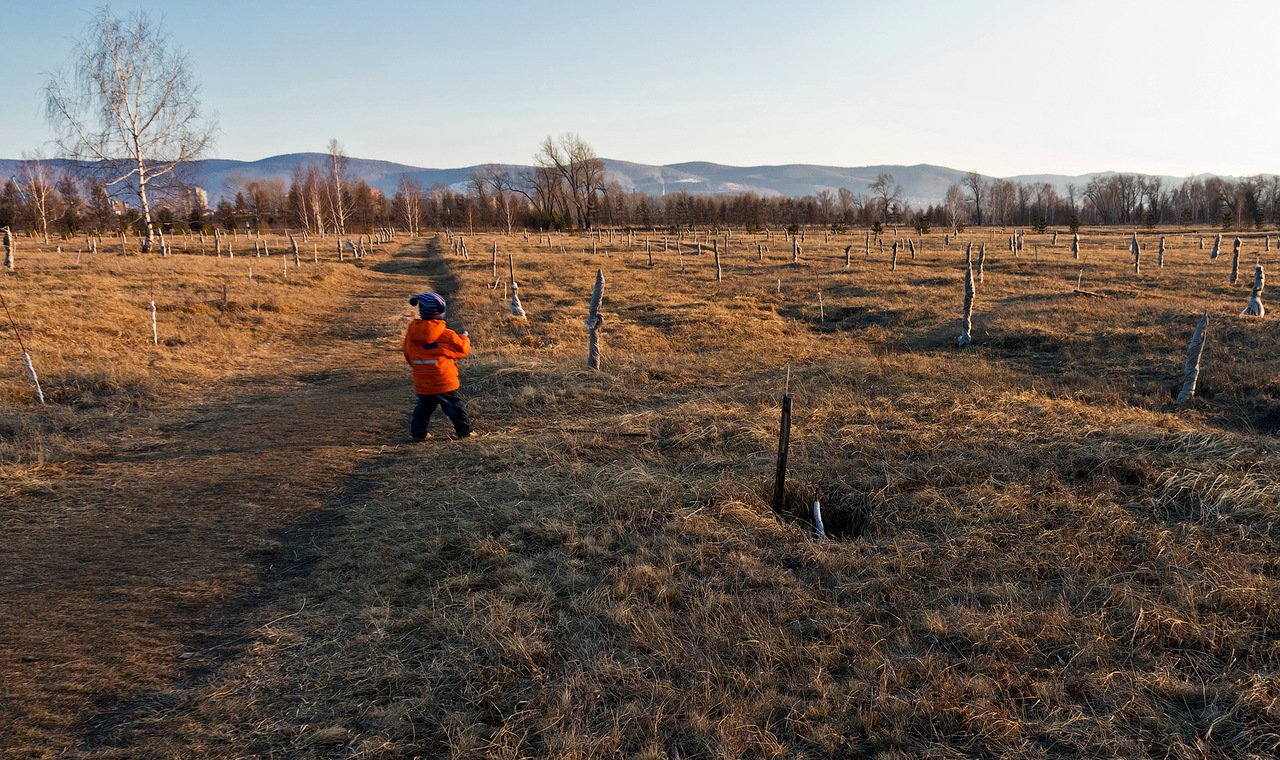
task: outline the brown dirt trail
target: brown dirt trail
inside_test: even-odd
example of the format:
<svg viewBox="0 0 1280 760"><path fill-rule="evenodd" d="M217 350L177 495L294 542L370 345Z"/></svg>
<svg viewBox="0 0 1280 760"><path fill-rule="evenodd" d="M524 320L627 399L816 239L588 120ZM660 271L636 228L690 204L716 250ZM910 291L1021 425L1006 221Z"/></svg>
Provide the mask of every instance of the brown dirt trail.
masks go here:
<svg viewBox="0 0 1280 760"><path fill-rule="evenodd" d="M307 574L316 548L344 520L342 504L369 492L377 462L408 446L405 425L411 391L397 346L407 313L406 294L420 291L432 276L446 277L432 258L435 249L412 243L390 260L372 267L336 305L328 322L272 350L250 378L210 390L209 398L178 401L145 430L131 430L131 444L100 460L70 464L61 478L26 493L0 495L4 533L0 548L0 738L0 755L23 758L92 751L135 719L160 709L248 642L264 605L283 584Z"/></svg>

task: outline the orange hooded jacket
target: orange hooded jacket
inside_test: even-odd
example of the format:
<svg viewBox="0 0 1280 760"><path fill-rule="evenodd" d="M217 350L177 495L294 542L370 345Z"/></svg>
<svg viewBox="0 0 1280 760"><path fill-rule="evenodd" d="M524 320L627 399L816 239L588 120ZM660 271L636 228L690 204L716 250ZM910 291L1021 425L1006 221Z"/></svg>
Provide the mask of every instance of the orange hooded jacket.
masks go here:
<svg viewBox="0 0 1280 760"><path fill-rule="evenodd" d="M415 393L420 395L445 393L457 390L460 386L457 366L455 360L466 356L470 349L469 336L460 335L447 328L444 320L431 320L415 319L409 325L403 342L403 352L406 360L412 368Z"/></svg>

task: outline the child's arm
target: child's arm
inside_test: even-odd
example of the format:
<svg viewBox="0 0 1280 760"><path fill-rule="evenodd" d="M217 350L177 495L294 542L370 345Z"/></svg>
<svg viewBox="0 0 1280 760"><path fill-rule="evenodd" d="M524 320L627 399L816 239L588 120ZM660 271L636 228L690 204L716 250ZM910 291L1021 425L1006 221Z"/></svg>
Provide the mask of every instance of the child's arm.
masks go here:
<svg viewBox="0 0 1280 760"><path fill-rule="evenodd" d="M470 341L468 336L465 331L461 334L456 333L451 330L447 330L441 335L440 342L440 347L445 356L454 359L459 359L464 357L470 352Z"/></svg>

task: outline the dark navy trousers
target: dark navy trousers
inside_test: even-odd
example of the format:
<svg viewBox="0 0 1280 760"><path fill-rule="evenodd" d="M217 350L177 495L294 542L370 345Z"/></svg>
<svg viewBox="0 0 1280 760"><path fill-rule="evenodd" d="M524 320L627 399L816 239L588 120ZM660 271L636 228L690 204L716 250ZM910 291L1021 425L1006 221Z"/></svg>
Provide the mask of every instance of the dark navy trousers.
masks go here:
<svg viewBox="0 0 1280 760"><path fill-rule="evenodd" d="M458 390L446 393L417 395L417 401L411 419L411 434L414 439L421 440L427 436L429 419L437 406L441 407L445 414L453 424L457 437L465 437L471 433L471 424Z"/></svg>

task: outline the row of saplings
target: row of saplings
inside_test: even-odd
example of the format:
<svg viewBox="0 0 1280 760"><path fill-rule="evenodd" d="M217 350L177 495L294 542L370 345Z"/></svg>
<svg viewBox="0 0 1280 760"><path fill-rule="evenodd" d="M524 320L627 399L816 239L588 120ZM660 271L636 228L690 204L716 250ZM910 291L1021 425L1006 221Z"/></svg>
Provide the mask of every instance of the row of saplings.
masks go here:
<svg viewBox="0 0 1280 760"><path fill-rule="evenodd" d="M1184 370L1183 384L1176 398L1178 406L1184 406L1195 394L1209 322L1209 313L1206 309L1199 322L1189 344ZM962 317L961 332L956 341L959 348L972 345L972 310L975 297L975 285L974 270L970 247L966 252L965 290ZM1260 317L1265 316L1265 308L1261 300L1265 282L1264 266L1257 262L1251 294L1241 315ZM1238 280L1238 273L1241 239L1236 237L1234 244L1230 282L1234 285ZM1140 272L1140 260L1142 251L1135 232L1129 244L1135 273ZM1209 258L1214 260L1219 257L1222 236L1218 234ZM1164 238L1160 240L1160 266L1163 266ZM1073 252L1078 255L1079 238L1077 234L1073 243ZM980 250L978 265L980 274L983 256Z"/></svg>
<svg viewBox="0 0 1280 760"><path fill-rule="evenodd" d="M982 282L985 259L985 244L981 245L976 262L972 254L972 243L968 243L965 254L966 262L961 332L956 341L959 348L972 345L972 311L976 295L975 278L975 262L977 267L977 281ZM1177 397L1177 404L1184 405L1195 395L1210 314L1206 310L1200 319L1189 345L1184 371L1183 383ZM586 323L588 334L588 367L598 369L600 356L599 329L603 321L600 311L604 284L603 271L598 269ZM1257 263L1255 270L1254 283L1243 315L1261 317L1265 315L1265 308L1261 300L1265 279L1263 264ZM513 257L509 254L510 313L513 317L524 318L526 314L519 299ZM1241 240L1238 236L1234 242L1230 282L1234 285L1238 280ZM1142 249L1134 232L1129 243L1135 273L1140 273ZM446 236L456 254L466 255L465 240L446 231ZM500 283L497 266L497 243L492 248L494 288ZM1217 234L1209 258L1214 261L1220 255L1222 236ZM1079 234L1073 234L1072 252L1078 259L1080 248ZM1165 242L1162 236L1159 247L1159 266L1163 266ZM1015 234L1009 245L1021 247L1020 236ZM720 269L717 255L717 280ZM1077 288L1077 293L1087 293ZM798 254L793 249L793 258Z"/></svg>

